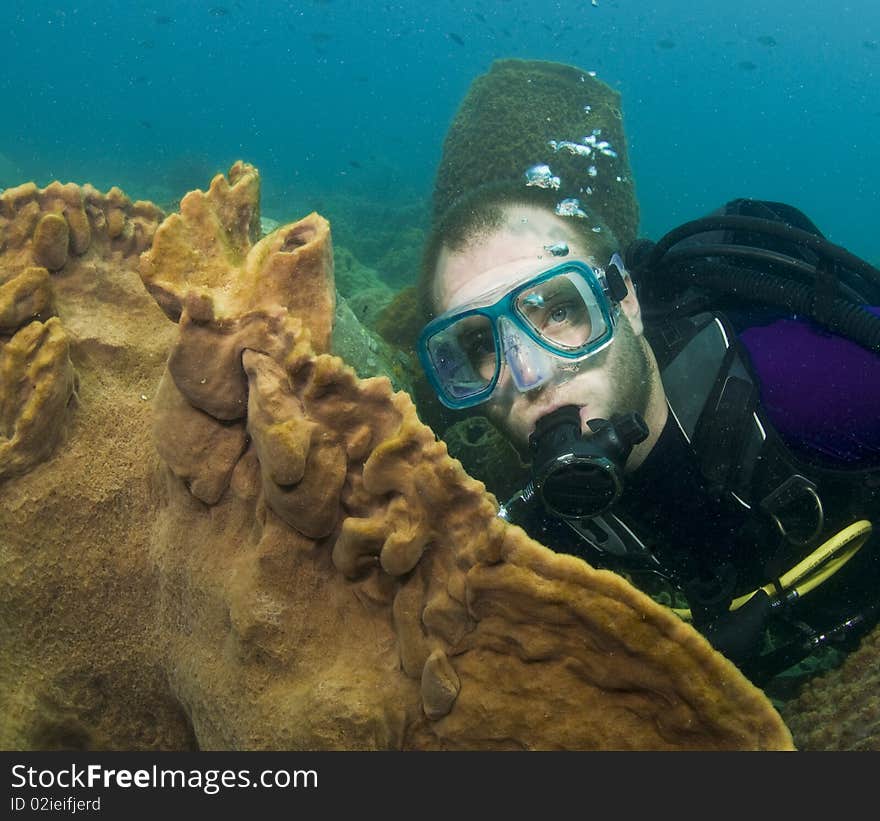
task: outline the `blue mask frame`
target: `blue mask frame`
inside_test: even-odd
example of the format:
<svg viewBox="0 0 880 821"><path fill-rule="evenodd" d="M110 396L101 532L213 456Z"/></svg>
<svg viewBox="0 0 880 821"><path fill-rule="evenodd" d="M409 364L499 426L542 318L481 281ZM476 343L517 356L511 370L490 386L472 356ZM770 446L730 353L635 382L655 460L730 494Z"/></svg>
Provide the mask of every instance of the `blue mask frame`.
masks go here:
<svg viewBox="0 0 880 821"><path fill-rule="evenodd" d="M416 347L419 359L428 379L441 402L447 407L456 410L475 406L489 399L496 387L505 359L499 331L499 320L506 318L539 349L564 362L580 361L598 353L612 342L619 308L618 304L611 299L603 271L578 260L571 260L551 267L517 284L492 301L499 288L464 305L447 311L427 324L420 334ZM522 292L556 276L568 272L577 272L591 291L604 321L605 331L601 336L576 349L559 348L548 342L524 319L517 307L517 298ZM436 362L431 352L430 342L434 337L457 322L474 315L481 315L489 320L495 349L495 372L485 386L466 395L457 395L451 390L449 382L441 377L443 362ZM610 262L621 271L626 271L622 261L617 253Z"/></svg>

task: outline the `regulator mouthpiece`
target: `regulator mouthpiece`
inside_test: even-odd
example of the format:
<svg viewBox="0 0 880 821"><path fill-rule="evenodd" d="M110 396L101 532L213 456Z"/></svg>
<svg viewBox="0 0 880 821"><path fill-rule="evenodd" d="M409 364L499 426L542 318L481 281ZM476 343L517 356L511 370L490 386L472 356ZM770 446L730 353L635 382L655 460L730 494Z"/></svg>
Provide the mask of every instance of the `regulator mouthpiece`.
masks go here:
<svg viewBox="0 0 880 821"><path fill-rule="evenodd" d="M551 515L567 519L579 519L598 515L610 508L622 493L624 468L633 446L648 437L648 428L642 417L635 412L615 415L611 420L593 419L587 423L592 435L584 437L581 433L580 408L574 404L557 409L539 420L529 440L529 448L532 455L532 483L535 492Z"/></svg>

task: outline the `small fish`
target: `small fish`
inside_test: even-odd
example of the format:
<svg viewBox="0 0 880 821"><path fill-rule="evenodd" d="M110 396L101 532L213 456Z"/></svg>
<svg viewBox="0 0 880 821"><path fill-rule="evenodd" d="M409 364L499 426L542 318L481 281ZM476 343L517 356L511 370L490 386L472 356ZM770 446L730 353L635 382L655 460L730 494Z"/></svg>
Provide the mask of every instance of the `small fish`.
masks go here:
<svg viewBox="0 0 880 821"><path fill-rule="evenodd" d="M748 61L741 61L738 65L739 68L743 70L750 71L754 70L758 67L754 62Z"/></svg>
<svg viewBox="0 0 880 821"><path fill-rule="evenodd" d="M332 40L332 35L326 32L318 31L316 32L312 32L310 36L313 42L318 43L325 43Z"/></svg>
<svg viewBox="0 0 880 821"><path fill-rule="evenodd" d="M777 43L776 39L772 36L768 35L764 35L756 38L757 42L768 47L776 47Z"/></svg>
<svg viewBox="0 0 880 821"><path fill-rule="evenodd" d="M173 22L173 18L169 16L165 15L155 15L154 19L157 25L168 25Z"/></svg>
<svg viewBox="0 0 880 821"><path fill-rule="evenodd" d="M569 251L569 246L563 240L549 245L544 245L543 248L554 256L560 257L568 255Z"/></svg>
<svg viewBox="0 0 880 821"><path fill-rule="evenodd" d="M216 6L209 9L209 14L216 17L224 17L229 14L229 10L222 6Z"/></svg>
<svg viewBox="0 0 880 821"><path fill-rule="evenodd" d="M473 15L477 18L476 19L483 23L486 23L486 17L481 13L477 12Z"/></svg>
<svg viewBox="0 0 880 821"><path fill-rule="evenodd" d="M878 50L878 42L873 40L867 40L862 43L863 47L869 50L874 51Z"/></svg>
<svg viewBox="0 0 880 821"><path fill-rule="evenodd" d="M588 167L587 171L590 177L596 177L598 172L596 166L592 165Z"/></svg>
<svg viewBox="0 0 880 821"><path fill-rule="evenodd" d="M657 42L658 47L662 49L670 49L675 48L676 45L674 41L668 38L666 38Z"/></svg>
<svg viewBox="0 0 880 821"><path fill-rule="evenodd" d="M456 43L461 46L465 45L463 38L454 32L449 32L447 36Z"/></svg>
<svg viewBox="0 0 880 821"><path fill-rule="evenodd" d="M361 163L356 160L349 160L349 165L354 168L358 169L362 168L362 167Z"/></svg>
<svg viewBox="0 0 880 821"><path fill-rule="evenodd" d="M527 187L532 186L544 188L558 189L561 181L559 177L553 175L551 170L547 164L537 164L526 170L525 174Z"/></svg>
<svg viewBox="0 0 880 821"><path fill-rule="evenodd" d="M152 123L146 120L140 120L139 122L141 126L147 129L152 129Z"/></svg>

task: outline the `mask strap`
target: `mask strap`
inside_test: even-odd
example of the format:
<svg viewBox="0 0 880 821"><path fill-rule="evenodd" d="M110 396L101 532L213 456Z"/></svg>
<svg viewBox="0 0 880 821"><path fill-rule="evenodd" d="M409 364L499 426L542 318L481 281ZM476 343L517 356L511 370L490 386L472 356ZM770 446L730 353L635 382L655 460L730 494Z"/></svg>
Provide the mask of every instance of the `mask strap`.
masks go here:
<svg viewBox="0 0 880 821"><path fill-rule="evenodd" d="M619 254L615 252L612 256L608 266L605 272L605 278L609 293L613 301L617 303L621 302L627 295L628 291L625 279L627 272L623 261Z"/></svg>

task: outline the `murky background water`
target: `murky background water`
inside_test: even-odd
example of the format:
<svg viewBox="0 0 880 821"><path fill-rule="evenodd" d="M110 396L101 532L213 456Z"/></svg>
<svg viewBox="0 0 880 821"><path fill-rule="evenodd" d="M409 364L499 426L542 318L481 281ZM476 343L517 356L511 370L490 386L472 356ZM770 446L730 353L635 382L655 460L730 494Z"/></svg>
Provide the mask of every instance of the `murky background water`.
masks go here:
<svg viewBox="0 0 880 821"><path fill-rule="evenodd" d="M167 208L239 157L257 165L264 178L263 214L279 220L295 219L314 209L337 221L335 227L370 265L387 253L391 226L404 247L416 247L445 131L471 80L500 56L564 61L592 71L621 92L644 235L656 239L667 230L740 195L786 201L804 210L830 239L875 262L880 262L880 235L876 219L880 169L880 94L880 9L874 1L760 0L649 3L623 0L502 0L395 2L368 0L222 0L127 2L6 0L0 7L0 41L6 64L0 79L4 128L0 134L0 187L27 180L89 182L103 190L117 184L133 198L148 198ZM407 262L391 278L405 281ZM357 218L360 238L351 236Z"/></svg>

